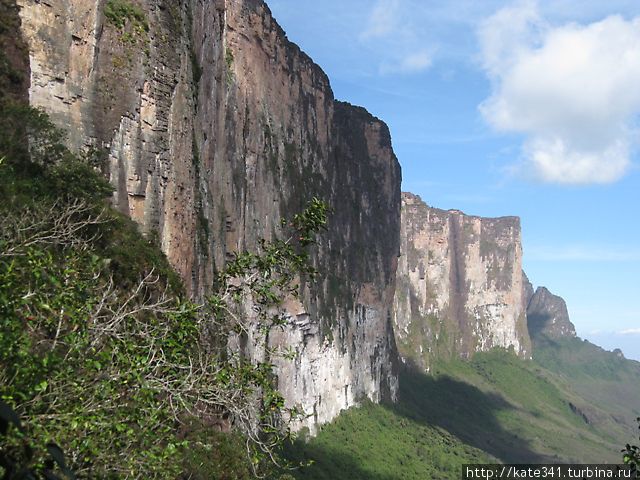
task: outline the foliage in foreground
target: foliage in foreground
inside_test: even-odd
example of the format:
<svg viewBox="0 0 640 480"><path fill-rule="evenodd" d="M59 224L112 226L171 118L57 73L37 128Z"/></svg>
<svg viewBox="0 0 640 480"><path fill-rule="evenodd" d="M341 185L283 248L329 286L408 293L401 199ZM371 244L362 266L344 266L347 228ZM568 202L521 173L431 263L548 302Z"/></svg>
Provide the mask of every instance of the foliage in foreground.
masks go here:
<svg viewBox="0 0 640 480"><path fill-rule="evenodd" d="M626 444L625 448L622 450L623 454L623 462L626 464L631 466L632 471L636 476L640 476L640 447L636 445ZM640 416L637 419L640 429Z"/></svg>
<svg viewBox="0 0 640 480"><path fill-rule="evenodd" d="M46 444L47 457L41 464L34 467L29 466L35 454L32 445L27 441L23 441L18 449L11 452L0 451L0 466L3 472L3 480L21 479L28 480L35 480L39 478L44 478L48 480L57 480L61 478L53 472L57 469L68 479L76 479L75 473L67 467L63 452L58 445L51 443ZM4 442L6 437L10 434L10 428L15 428L21 434L25 434L21 423L16 413L4 401L0 399L0 438Z"/></svg>
<svg viewBox="0 0 640 480"><path fill-rule="evenodd" d="M302 413L286 406L274 386L273 359L280 353L268 351L264 341L270 330L287 322L280 307L284 296L296 292L292 281L299 275L313 275L304 249L313 243L313 236L326 222L326 205L316 199L287 226L293 233L288 239L262 243L258 253L240 253L218 277L217 288L204 305L197 305L183 298L182 287L163 255L138 234L133 223L109 208L103 200L112 189L94 170L88 159L74 156L62 145L62 136L43 114L26 106L2 104L0 138L0 375L0 398L23 419L20 427L8 424L0 445L0 474L10 479L23 467L43 475L66 476L66 465L51 463L53 443L63 447L68 465L79 478L235 478L263 473L271 462L278 462L277 450L288 434L288 419ZM228 345L241 343L244 337L269 354L248 356ZM207 452L226 450L230 453L216 463ZM231 426L238 434L229 435L219 432Z"/></svg>

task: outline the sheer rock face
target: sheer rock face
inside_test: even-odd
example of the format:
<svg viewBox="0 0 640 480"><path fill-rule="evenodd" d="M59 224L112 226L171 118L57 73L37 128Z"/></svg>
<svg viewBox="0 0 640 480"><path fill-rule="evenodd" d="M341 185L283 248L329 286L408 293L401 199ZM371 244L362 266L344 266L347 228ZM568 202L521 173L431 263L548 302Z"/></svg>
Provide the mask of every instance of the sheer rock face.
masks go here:
<svg viewBox="0 0 640 480"><path fill-rule="evenodd" d="M23 102L27 100L29 87L29 56L28 47L21 33L21 21L18 7L14 0L1 0L0 5L0 101L10 100Z"/></svg>
<svg viewBox="0 0 640 480"><path fill-rule="evenodd" d="M539 287L529 302L527 312L529 333L533 339L541 335L551 338L576 337L576 333L575 328L569 318L567 307L565 301L561 297L554 295L545 287Z"/></svg>
<svg viewBox="0 0 640 480"><path fill-rule="evenodd" d="M526 310L530 302L534 295L534 288L532 284L524 271L522 272L523 278L523 299L525 310Z"/></svg>
<svg viewBox="0 0 640 480"><path fill-rule="evenodd" d="M526 289L523 281L520 221L515 217L497 218L493 219L468 216L458 211L445 211L429 207L416 195L404 193L402 201L401 242L401 256L399 261L394 324L399 348L404 360L414 362L428 370L433 359L456 355L467 357L478 351L484 351L494 347L512 348L518 355L528 358L531 354L530 341L526 326Z"/></svg>
<svg viewBox="0 0 640 480"><path fill-rule="evenodd" d="M395 398L397 387L394 340L391 319L400 230L400 172L386 125L362 109L335 101L326 75L298 47L289 42L262 0L130 0L143 11L148 29L119 28L104 15L105 1L73 0L20 0L23 33L29 45L31 76L30 98L32 105L44 108L56 123L69 132L69 144L76 150L91 146L104 154L104 169L115 187L114 205L139 223L144 232L157 237L163 249L193 295L200 298L210 289L213 273L233 251L255 248L260 238L273 238L281 219L300 211L311 196L322 198L334 208L328 232L323 235L312 259L320 272L317 284L303 286L302 303L290 302L291 326L271 337L272 345L289 344L299 352L295 361L280 364L279 384L290 404L300 404L313 416L299 425L311 427L330 420L342 409L364 399Z"/></svg>
<svg viewBox="0 0 640 480"><path fill-rule="evenodd" d="M199 253L195 247L197 211L193 208L197 197L195 166L191 160L194 110L193 78L188 39L185 35L181 9L168 0L140 3L149 31L118 28L104 17L105 1L71 0L18 0L21 10L23 33L29 44L31 75L30 100L32 105L43 108L57 124L67 131L69 145L76 150L92 147L97 149L103 160L103 169L109 175L115 190L114 205L137 221L146 233L155 232L170 260L192 290L197 289L192 277L193 265L198 273Z"/></svg>

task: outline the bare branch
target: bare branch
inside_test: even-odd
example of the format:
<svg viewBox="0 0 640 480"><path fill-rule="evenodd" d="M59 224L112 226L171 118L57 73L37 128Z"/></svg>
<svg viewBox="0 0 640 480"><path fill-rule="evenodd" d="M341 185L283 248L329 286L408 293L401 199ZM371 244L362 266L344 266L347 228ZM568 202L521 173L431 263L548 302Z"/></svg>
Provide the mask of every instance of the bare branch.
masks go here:
<svg viewBox="0 0 640 480"><path fill-rule="evenodd" d="M76 247L85 248L98 237L97 233L87 237L82 235L89 227L103 224L109 221L104 210L96 214L93 208L81 200L75 200L70 203L65 203L58 201L45 208L34 208L28 207L14 214L7 214L0 216L0 258L23 255L28 248L36 246L59 245L65 247Z"/></svg>

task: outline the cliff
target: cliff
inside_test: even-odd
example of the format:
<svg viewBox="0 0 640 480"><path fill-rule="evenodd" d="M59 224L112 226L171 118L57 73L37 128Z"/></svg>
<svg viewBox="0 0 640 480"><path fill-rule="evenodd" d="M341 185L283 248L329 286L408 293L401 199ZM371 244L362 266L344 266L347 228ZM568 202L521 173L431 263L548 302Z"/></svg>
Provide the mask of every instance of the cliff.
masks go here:
<svg viewBox="0 0 640 480"><path fill-rule="evenodd" d="M399 242L400 172L386 125L362 109L335 101L326 74L286 37L262 0L49 0L20 0L23 34L29 46L31 104L45 109L69 134L69 144L76 150L91 148L102 158L102 167L115 189L113 203L139 224L146 234L156 239L194 297L202 297L211 285L213 274L233 251L255 248L260 238L272 238L281 218L297 213L312 195L323 199L336 210L312 260L320 272L317 285L302 287L302 303L290 302L291 322L284 331L271 337L272 346L292 344L298 352L295 361L279 364L279 385L290 405L299 404L312 416L300 425L313 428L364 398L396 397L395 348L391 318Z"/></svg>
<svg viewBox="0 0 640 480"><path fill-rule="evenodd" d="M20 23L19 10L15 3L3 0L0 3L0 101L11 100L26 101L27 97L29 74L28 48L20 33Z"/></svg>
<svg viewBox="0 0 640 480"><path fill-rule="evenodd" d="M529 304L535 292L532 284L524 271L522 272L523 278L523 301L526 308Z"/></svg>
<svg viewBox="0 0 640 480"><path fill-rule="evenodd" d="M478 351L485 351L495 347L511 348L520 356L527 358L531 356L531 346L526 324L526 286L522 269L522 256L520 223L517 217L485 218L468 216L456 210L445 211L429 207L419 197L405 192L402 197L401 232L401 255L398 268L394 323L399 350L404 358L428 370L434 358L446 358L455 355L467 357Z"/></svg>
<svg viewBox="0 0 640 480"><path fill-rule="evenodd" d="M576 337L575 327L570 320L567 308L565 301L561 297L554 295L545 287L538 287L528 304L527 312L529 332L533 340L542 335L551 338Z"/></svg>

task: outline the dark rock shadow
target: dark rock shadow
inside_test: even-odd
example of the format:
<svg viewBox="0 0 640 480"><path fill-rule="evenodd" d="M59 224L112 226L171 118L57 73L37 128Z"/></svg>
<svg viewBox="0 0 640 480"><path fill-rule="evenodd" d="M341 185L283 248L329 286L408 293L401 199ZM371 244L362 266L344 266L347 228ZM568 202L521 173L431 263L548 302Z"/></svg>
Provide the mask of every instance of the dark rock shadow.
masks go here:
<svg viewBox="0 0 640 480"><path fill-rule="evenodd" d="M526 439L519 437L517 433L506 430L501 424L499 418L500 412L515 411L515 407L499 395L485 393L472 385L447 376L432 377L412 368L404 368L400 376L399 402L383 405L393 416L381 416L384 427L380 430L368 426L358 432L350 432L349 423L343 423L339 428L343 433L333 438L332 443L325 441L297 441L286 456L295 463L313 460L315 465L297 470L293 475L299 480L396 480L417 478L415 466L403 465L403 458L390 440L396 433L390 433L389 428L402 428L403 422L439 428L458 438L463 443L483 451L501 462L527 464L552 463L553 459L534 452ZM362 450L378 442L389 445L389 451L378 451L377 461L385 465L397 464L397 469L387 470L382 473L363 459ZM434 463L428 477L436 479L459 478L460 472L451 470L451 465L458 462L449 462L445 459L441 465ZM427 440L415 437L416 445ZM363 440L363 431L372 434ZM460 455L454 450L449 450L450 455ZM398 418L397 423L388 418ZM433 442L442 441L434 437ZM377 437L384 434L387 438Z"/></svg>
<svg viewBox="0 0 640 480"><path fill-rule="evenodd" d="M417 422L442 428L468 444L486 452L505 463L543 463L551 459L532 451L527 440L503 428L497 417L497 412L516 409L500 395L486 393L471 385L446 376L436 378L425 374L412 367L405 367L400 375L399 403L388 406L397 413Z"/></svg>
<svg viewBox="0 0 640 480"><path fill-rule="evenodd" d="M312 460L318 465L314 465L307 467L301 467L289 473L298 480L304 480L308 479L317 480L398 480L401 476L391 476L367 470L365 466L347 453L343 452L340 445L336 445L335 448L329 448L315 444L312 442L304 444L298 443L295 449L295 453L290 453L288 457L300 461Z"/></svg>
<svg viewBox="0 0 640 480"><path fill-rule="evenodd" d="M527 326L529 334L532 339L536 339L543 335L545 330L551 323L553 317L548 314L533 313L527 315Z"/></svg>

